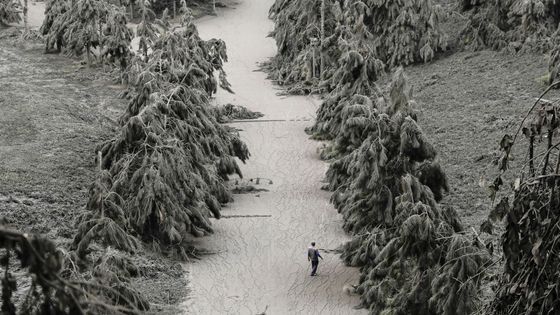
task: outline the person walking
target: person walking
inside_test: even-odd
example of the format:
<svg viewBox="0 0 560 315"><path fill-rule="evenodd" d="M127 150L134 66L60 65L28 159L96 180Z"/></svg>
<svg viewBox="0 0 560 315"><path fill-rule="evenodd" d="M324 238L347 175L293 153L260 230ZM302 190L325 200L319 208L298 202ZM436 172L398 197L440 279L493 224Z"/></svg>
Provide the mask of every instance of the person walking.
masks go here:
<svg viewBox="0 0 560 315"><path fill-rule="evenodd" d="M308 261L311 261L312 270L311 272L311 276L316 276L316 274L319 262L320 257L322 261L324 259L323 258L320 254L318 249L315 246L315 242L312 242L310 247L308 249Z"/></svg>

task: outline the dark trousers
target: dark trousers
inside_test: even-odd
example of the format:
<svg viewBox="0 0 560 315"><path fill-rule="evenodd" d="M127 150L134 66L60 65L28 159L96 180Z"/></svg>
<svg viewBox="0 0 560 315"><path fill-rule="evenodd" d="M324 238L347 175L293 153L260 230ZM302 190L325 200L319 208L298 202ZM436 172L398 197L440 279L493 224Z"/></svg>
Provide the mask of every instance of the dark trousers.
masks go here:
<svg viewBox="0 0 560 315"><path fill-rule="evenodd" d="M319 262L318 260L312 260L311 262L312 268L311 275L315 275L316 274Z"/></svg>

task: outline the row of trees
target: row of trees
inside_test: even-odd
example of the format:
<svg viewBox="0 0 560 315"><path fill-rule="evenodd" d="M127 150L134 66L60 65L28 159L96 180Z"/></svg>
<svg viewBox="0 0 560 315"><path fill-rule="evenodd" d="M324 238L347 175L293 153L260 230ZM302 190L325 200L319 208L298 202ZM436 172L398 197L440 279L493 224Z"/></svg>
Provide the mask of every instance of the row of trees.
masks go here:
<svg viewBox="0 0 560 315"><path fill-rule="evenodd" d="M277 22L273 35L278 43L278 53L268 66L272 78L288 86L288 93L328 92L318 112L316 124L307 130L316 139L328 139L332 142L322 153L322 157L331 161L327 174L328 184L326 188L333 191L332 202L344 218L344 229L354 237L344 247L342 256L348 265L360 267L361 275L357 290L364 306L373 314L469 314L477 310L481 281L490 262L486 249L477 237L466 234L454 209L438 205L448 187L445 174L437 162L435 149L423 135L417 123L417 108L402 68L397 70L390 85L382 90L375 84L385 70L434 58L436 52L446 48L446 36L440 28L441 8L430 1L317 1L277 0L269 14Z"/></svg>
<svg viewBox="0 0 560 315"><path fill-rule="evenodd" d="M338 89L328 94L318 113L317 123L308 131L316 138L332 140L331 145L324 153L324 157L332 160L327 175L328 189L333 191L332 202L344 219L344 229L354 237L344 246L342 257L348 265L360 267L361 275L357 291L361 295L362 306L368 308L372 314L470 314L476 309L480 288L480 281L490 260L483 245L477 239L466 234L461 225L459 216L452 208L439 206L438 202L448 188L446 177L436 159L436 151L423 134L417 123L417 111L410 87L401 67L397 70L387 91L377 91L364 87L366 81L356 80L353 86ZM370 94L347 93L347 91L369 92Z"/></svg>
<svg viewBox="0 0 560 315"><path fill-rule="evenodd" d="M271 34L276 40L278 53L267 66L272 79L283 85L289 85L288 93L305 93L331 90L338 85L336 76L340 59L346 59L348 66L358 62L366 62L369 66L369 79L375 81L376 75L383 70L431 60L437 51L446 50L447 38L440 28L439 21L442 16L441 8L430 0L413 1L341 0L277 0L270 10L269 15L275 22L275 29Z"/></svg>
<svg viewBox="0 0 560 315"><path fill-rule="evenodd" d="M126 26L126 19L123 10L101 0L77 0L73 2L62 0L52 0L47 7L47 17L42 28L49 45L58 40L63 49L78 54L91 54L93 49L99 49L101 57L108 56L110 60L117 61L123 77L129 84L127 95L130 104L120 119L121 130L114 138L100 145L97 158L100 174L90 191L88 209L81 221L75 243L78 253L86 255L88 246L94 240L99 240L123 250L133 251L139 247L139 241L157 242L162 245L173 245L182 250L189 235L200 236L213 232L208 217L218 217L221 204L229 202L232 196L223 183L230 174L241 174L235 158L245 161L249 155L247 148L232 129L218 123L214 112L209 105L209 99L219 86L231 91L222 67L227 58L225 42L214 39L205 42L198 35L191 12L183 0L181 10L183 14L180 26L170 27L165 13L159 19L147 3L140 4L141 20L137 28L140 49L136 55L130 51L131 32Z"/></svg>
<svg viewBox="0 0 560 315"><path fill-rule="evenodd" d="M549 80L550 84L557 80L560 72L560 34L559 30L560 16L560 4L553 0L508 0L504 1L472 0L463 0L462 5L463 11L468 14L468 23L461 34L465 44L470 47L476 49L487 47L498 50L505 49L513 53L522 52L539 52L550 53L549 70Z"/></svg>
<svg viewBox="0 0 560 315"><path fill-rule="evenodd" d="M114 65L128 88L124 94L129 104L119 120L119 130L114 137L99 145L95 155L99 174L90 189L86 208L77 219L77 229L70 250L63 259L59 256L64 253L47 240L30 239L25 235L0 228L0 243L7 253L5 275L2 285L2 310L9 314L30 314L135 313L149 308L148 302L127 283L134 275L134 263L127 257L147 244L168 253L185 257L192 253L189 239L212 233L210 217L219 218L222 204L232 201L232 195L224 183L232 173L242 177L237 160L245 161L249 156L249 152L235 130L219 123L225 113L210 107L209 100L218 87L232 91L222 66L227 59L225 42L217 39L203 40L199 37L191 12L183 0L180 7L181 17L180 25L171 27L165 11L159 18L146 1L138 2L141 17L135 33L139 40L139 52L131 51L131 41L134 35L128 27L124 8L104 0L50 0L46 7L46 17L41 28L48 49L54 48L76 56L86 55L90 64L97 61ZM15 279L8 269L12 250L28 269L32 284L25 302L18 306L12 300L12 293L17 291ZM99 247L91 247L93 243L104 245L104 253L99 254Z"/></svg>

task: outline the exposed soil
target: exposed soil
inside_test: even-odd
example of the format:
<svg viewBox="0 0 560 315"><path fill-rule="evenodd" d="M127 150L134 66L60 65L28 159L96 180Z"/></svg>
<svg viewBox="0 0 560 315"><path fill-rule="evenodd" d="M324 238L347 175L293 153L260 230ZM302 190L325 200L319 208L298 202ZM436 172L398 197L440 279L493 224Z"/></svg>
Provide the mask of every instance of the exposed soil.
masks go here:
<svg viewBox="0 0 560 315"><path fill-rule="evenodd" d="M96 170L94 160L96 145L115 134L115 120L124 109L125 102L117 97L123 87L113 84L111 79L99 69L84 68L81 63L63 56L42 54L42 45L15 46L9 39L2 39L0 43L0 216L6 217L12 227L24 231L43 234L63 246L68 245L75 232L75 219L77 212L84 209L89 186L94 180ZM173 315L178 311L172 306L181 302L186 294L186 282L180 264L146 251L135 258L144 277L132 279L134 287L140 290L151 301L155 314L163 311ZM10 31L0 29L0 33Z"/></svg>

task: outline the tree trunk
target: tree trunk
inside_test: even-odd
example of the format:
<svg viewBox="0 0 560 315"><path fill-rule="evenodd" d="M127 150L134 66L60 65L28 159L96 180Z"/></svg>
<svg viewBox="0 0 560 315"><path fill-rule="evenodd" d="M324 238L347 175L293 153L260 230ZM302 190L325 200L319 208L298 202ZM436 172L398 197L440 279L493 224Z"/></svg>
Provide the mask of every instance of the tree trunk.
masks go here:
<svg viewBox="0 0 560 315"><path fill-rule="evenodd" d="M90 50L90 46L88 43L86 46L87 59L88 67L91 67L91 61Z"/></svg>
<svg viewBox="0 0 560 315"><path fill-rule="evenodd" d="M321 0L321 13L320 38L321 36L320 43L320 80L323 81L324 79L324 75L325 65L323 47L324 49L325 31L325 0Z"/></svg>
<svg viewBox="0 0 560 315"><path fill-rule="evenodd" d="M534 156L534 141L535 137L532 135L530 136L529 149L529 176L532 177L535 175L534 166L534 160L533 162Z"/></svg>
<svg viewBox="0 0 560 315"><path fill-rule="evenodd" d="M216 9L216 0L213 0L212 4L213 2L213 14L217 14Z"/></svg>
<svg viewBox="0 0 560 315"><path fill-rule="evenodd" d="M550 151L552 147L553 130L549 130L547 134L547 152L545 157L544 164L541 175L546 175L548 166L549 165Z"/></svg>
<svg viewBox="0 0 560 315"><path fill-rule="evenodd" d="M133 4L134 3L130 2L130 16L132 21L134 18L134 11Z"/></svg>
<svg viewBox="0 0 560 315"><path fill-rule="evenodd" d="M177 18L176 17L176 0L173 0L173 19Z"/></svg>
<svg viewBox="0 0 560 315"><path fill-rule="evenodd" d="M316 49L313 49L312 66L312 78L314 78L316 74Z"/></svg>
<svg viewBox="0 0 560 315"><path fill-rule="evenodd" d="M28 30L28 0L24 0L23 13L24 26L26 31Z"/></svg>

